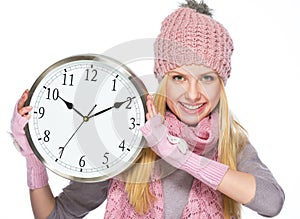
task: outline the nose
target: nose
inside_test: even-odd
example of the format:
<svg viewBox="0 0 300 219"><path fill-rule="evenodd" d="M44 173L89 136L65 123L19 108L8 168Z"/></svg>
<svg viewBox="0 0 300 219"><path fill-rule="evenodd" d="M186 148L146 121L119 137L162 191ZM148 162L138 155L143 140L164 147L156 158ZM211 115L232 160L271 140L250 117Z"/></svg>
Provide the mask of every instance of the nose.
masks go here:
<svg viewBox="0 0 300 219"><path fill-rule="evenodd" d="M188 99L190 101L194 102L200 99L202 94L202 90L201 86L198 82L197 80L192 80L194 81L190 81L187 88L186 93L186 99Z"/></svg>

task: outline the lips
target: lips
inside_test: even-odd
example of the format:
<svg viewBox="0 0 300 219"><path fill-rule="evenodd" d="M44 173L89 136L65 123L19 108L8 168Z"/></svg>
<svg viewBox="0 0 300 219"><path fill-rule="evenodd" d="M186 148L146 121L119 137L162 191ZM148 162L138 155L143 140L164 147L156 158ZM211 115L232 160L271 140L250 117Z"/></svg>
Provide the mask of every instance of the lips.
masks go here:
<svg viewBox="0 0 300 219"><path fill-rule="evenodd" d="M167 102L169 108L180 120L188 125L192 126L196 126L203 118L207 116L210 110L210 105L208 101L202 100L204 101L199 102L185 101L177 101L174 103L170 102L172 101Z"/></svg>
<svg viewBox="0 0 300 219"><path fill-rule="evenodd" d="M201 113L204 109L206 104L204 103L192 103L194 104L185 103L181 102L180 105L181 110L182 110L187 113L190 114L197 114Z"/></svg>
<svg viewBox="0 0 300 219"><path fill-rule="evenodd" d="M203 103L195 105L193 103L193 105L182 103L181 104L182 106L190 110L194 110L199 108L205 104Z"/></svg>

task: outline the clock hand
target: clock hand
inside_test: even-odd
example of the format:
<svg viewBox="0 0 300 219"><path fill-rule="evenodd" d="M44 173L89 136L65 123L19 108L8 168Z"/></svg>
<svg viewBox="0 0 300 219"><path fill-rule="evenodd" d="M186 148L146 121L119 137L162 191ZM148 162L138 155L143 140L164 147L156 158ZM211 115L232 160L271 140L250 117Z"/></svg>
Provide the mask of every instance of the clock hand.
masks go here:
<svg viewBox="0 0 300 219"><path fill-rule="evenodd" d="M62 151L60 157L61 158L63 152L68 143L69 143L74 136L81 127L83 124L83 123L88 121L89 116L95 108L97 105L95 104L93 108L92 108L87 116L83 116L83 120L71 136L63 147L61 147L59 148L63 150Z"/></svg>
<svg viewBox="0 0 300 219"><path fill-rule="evenodd" d="M113 106L109 107L94 114L90 116L89 115L89 119L93 117L97 116L101 114L114 108L115 108L117 109L125 103L129 101L130 101L136 97L128 97L127 100L120 102L115 102Z"/></svg>
<svg viewBox="0 0 300 219"><path fill-rule="evenodd" d="M71 136L66 143L62 148L63 150L67 145L77 132L83 124L85 121L83 120L72 135Z"/></svg>
<svg viewBox="0 0 300 219"><path fill-rule="evenodd" d="M73 104L63 99L62 97L58 96L58 98L60 98L66 105L68 109L72 109L78 114L82 117L84 117L74 106Z"/></svg>

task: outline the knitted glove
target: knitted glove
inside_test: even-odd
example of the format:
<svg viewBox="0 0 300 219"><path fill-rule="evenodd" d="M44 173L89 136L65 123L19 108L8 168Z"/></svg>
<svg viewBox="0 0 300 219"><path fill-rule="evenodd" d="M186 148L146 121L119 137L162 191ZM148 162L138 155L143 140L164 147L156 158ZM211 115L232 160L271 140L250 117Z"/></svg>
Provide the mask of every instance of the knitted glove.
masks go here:
<svg viewBox="0 0 300 219"><path fill-rule="evenodd" d="M174 136L170 136L166 126L162 124L163 119L161 115L157 115L152 118L146 122L146 124L140 128L149 146L155 153L167 162L173 166L187 172L199 180L216 190L222 179L228 170L228 166L218 162L196 154L189 150L185 141Z"/></svg>
<svg viewBox="0 0 300 219"><path fill-rule="evenodd" d="M16 104L11 122L11 126L12 136L14 138L14 142L17 148L18 146L22 155L26 158L27 170L27 184L30 189L35 189L43 187L47 185L48 185L48 177L47 172L45 167L37 158L34 154L29 144L25 134L24 128L28 121L27 119L21 116L18 112L17 108L17 104Z"/></svg>

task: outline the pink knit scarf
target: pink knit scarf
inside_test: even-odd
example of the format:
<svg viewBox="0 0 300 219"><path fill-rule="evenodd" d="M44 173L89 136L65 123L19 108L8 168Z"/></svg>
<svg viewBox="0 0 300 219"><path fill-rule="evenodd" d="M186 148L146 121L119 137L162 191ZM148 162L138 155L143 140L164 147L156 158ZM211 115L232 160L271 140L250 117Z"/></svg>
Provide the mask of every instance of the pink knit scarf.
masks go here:
<svg viewBox="0 0 300 219"><path fill-rule="evenodd" d="M203 119L195 126L189 126L177 119L177 117L171 112L167 110L165 117L165 124L168 129L170 134L183 139L188 143L190 150L199 155L208 156L212 157L215 153L217 149L217 144L219 136L218 115L216 111Z"/></svg>
<svg viewBox="0 0 300 219"><path fill-rule="evenodd" d="M195 127L190 127L178 120L176 116L170 112L167 112L165 118L165 124L168 128L170 134L184 139L188 143L191 150L200 155L207 156L217 161L218 124L218 115L216 112L204 119ZM117 179L112 179L111 185L108 194L105 219L116 218L125 218L134 219L138 218L143 219L164 219L164 201L161 178L149 183L150 190L156 198L156 200L146 214L142 215L137 214L136 212L129 202L127 193L125 189L125 183ZM182 219L190 218L213 219L223 219L222 198L220 192L214 190L198 180L194 178L193 182L186 205L182 213Z"/></svg>

